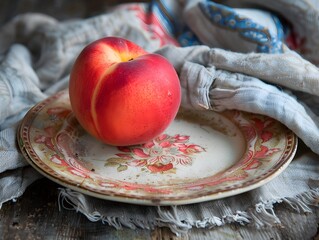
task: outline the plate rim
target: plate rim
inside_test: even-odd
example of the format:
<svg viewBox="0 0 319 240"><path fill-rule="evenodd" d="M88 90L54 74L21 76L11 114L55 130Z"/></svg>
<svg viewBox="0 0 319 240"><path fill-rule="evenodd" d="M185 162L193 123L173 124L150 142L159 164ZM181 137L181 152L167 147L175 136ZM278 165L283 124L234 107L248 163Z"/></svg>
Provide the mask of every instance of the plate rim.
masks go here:
<svg viewBox="0 0 319 240"><path fill-rule="evenodd" d="M34 105L25 115L18 127L17 134L17 142L23 156L32 167L44 176L53 181L63 186L90 196L106 200L128 203L155 206L181 205L197 203L212 200L220 199L240 194L257 188L272 180L285 170L293 159L296 153L298 144L298 138L290 129L291 144L291 149L282 152L281 160L276 163L271 169L259 176L257 180L254 178L243 183L236 184L236 183L231 186L224 189L206 191L200 194L196 193L174 198L173 196L167 197L162 196L159 198L147 196L134 196L123 193L119 193L115 191L106 190L104 194L91 188L84 187L70 179L71 178L63 179L66 177L59 175L52 170L52 174L44 170L33 160L32 155L39 158L35 153L31 152L25 147L25 143L23 139L26 135L25 129L22 127L27 123L33 122L36 115L34 112L37 112L45 106L49 102L51 102L58 98L67 91L63 90ZM243 112L245 111L234 110L238 112ZM287 156L282 160L285 154ZM44 165L48 166L47 164L43 163Z"/></svg>

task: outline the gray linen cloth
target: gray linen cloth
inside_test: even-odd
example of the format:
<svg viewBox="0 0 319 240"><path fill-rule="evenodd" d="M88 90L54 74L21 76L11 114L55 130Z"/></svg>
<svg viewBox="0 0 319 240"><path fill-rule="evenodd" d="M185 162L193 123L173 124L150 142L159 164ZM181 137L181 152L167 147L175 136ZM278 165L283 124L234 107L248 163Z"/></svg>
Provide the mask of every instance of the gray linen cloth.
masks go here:
<svg viewBox="0 0 319 240"><path fill-rule="evenodd" d="M273 54L255 53L245 54L206 46L178 47L164 44L160 39L154 37L147 28L141 28L141 19L137 17L136 11L123 7L108 13L87 19L64 22L59 22L47 16L39 14L28 14L19 16L4 26L0 32L0 158L0 204L18 198L32 182L41 177L23 158L16 146L16 130L19 122L30 107L49 96L68 86L68 75L74 59L85 45L94 40L106 36L118 36L128 38L150 51L160 53L171 61L179 75L183 92L182 105L189 108L201 109L205 111L222 111L226 109L235 109L267 115L280 121L293 131L306 145L284 172L270 182L250 192L218 200L182 206L158 207L148 207L100 200L66 188L61 188L59 202L62 207L75 209L85 215L92 221L101 221L117 228L126 227L134 228L138 227L151 229L157 226L167 226L177 234L185 233L192 228L209 228L234 222L259 228L281 225L274 209L275 204L285 204L287 212L294 211L311 214L317 211L319 195L318 157L319 151L319 121L318 117L319 69L300 55L284 46L283 54ZM146 7L140 3L141 8Z"/></svg>

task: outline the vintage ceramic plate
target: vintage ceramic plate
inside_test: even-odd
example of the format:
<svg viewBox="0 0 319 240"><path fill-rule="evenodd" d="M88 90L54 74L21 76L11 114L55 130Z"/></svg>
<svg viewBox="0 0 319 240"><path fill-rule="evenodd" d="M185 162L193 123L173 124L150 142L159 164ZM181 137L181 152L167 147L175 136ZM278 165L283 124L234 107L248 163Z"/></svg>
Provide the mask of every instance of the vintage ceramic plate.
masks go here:
<svg viewBox="0 0 319 240"><path fill-rule="evenodd" d="M18 133L19 145L23 153L32 166L45 176L62 185L89 195L104 199L138 204L153 205L171 205L195 203L235 195L259 187L272 179L285 169L295 154L297 143L297 138L293 133L280 123L268 117L236 111L231 111L220 114L210 111L192 111L181 110L175 120L165 132L157 138L142 145L127 147L114 147L103 144L85 132L74 117L69 102L68 92L66 89L38 104L29 111L22 122Z"/></svg>

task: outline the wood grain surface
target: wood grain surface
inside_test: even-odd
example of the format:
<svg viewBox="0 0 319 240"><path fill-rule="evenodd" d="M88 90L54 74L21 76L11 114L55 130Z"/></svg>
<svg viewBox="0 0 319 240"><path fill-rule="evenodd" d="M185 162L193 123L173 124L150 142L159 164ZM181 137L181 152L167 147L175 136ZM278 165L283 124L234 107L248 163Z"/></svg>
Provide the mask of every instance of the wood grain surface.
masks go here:
<svg viewBox="0 0 319 240"><path fill-rule="evenodd" d="M0 239L10 240L13 239L56 239L60 240L75 239L108 239L112 240L119 239L154 239L158 240L163 239L171 240L184 239L213 239L218 240L237 239L242 240L250 239L254 240L263 239L290 239L301 240L314 239L317 233L317 225L319 213L313 214L299 214L294 211L288 212L280 205L275 208L279 218L282 220L282 225L274 228L265 228L258 231L252 227L236 224L232 224L222 227L218 227L211 229L192 229L187 235L178 237L167 228L157 228L153 230L145 230L138 228L134 230L126 228L118 230L100 222L91 222L83 215L73 210L68 210L64 208L59 208L58 201L59 185L47 179L44 178L37 181L29 187L22 197L15 202L9 202L5 203L0 211ZM305 221L307 224L302 225L298 224Z"/></svg>

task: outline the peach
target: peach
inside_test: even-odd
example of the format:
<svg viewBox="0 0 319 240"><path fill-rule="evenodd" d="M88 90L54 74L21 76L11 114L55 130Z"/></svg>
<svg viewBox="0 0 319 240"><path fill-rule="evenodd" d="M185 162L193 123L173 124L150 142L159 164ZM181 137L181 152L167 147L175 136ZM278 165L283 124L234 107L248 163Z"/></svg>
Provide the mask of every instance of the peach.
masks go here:
<svg viewBox="0 0 319 240"><path fill-rule="evenodd" d="M113 37L105 37L87 45L78 56L71 70L69 86L69 93L72 110L81 126L92 135L103 142L111 145L122 146L140 144L150 141L163 132L175 118L181 101L181 94L180 83L175 69L167 59L160 55L148 52L136 44L123 38Z"/></svg>

